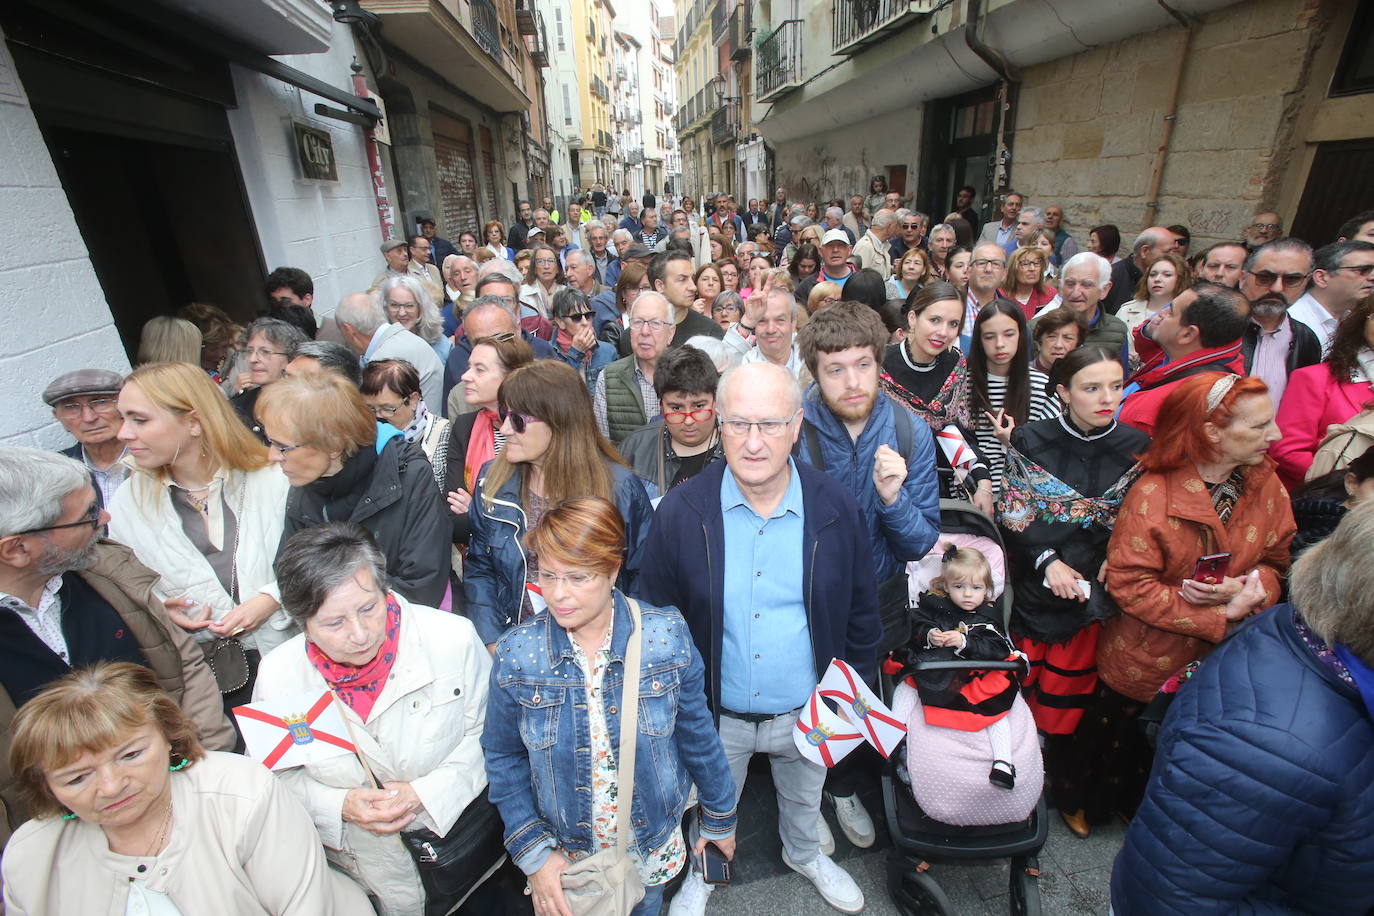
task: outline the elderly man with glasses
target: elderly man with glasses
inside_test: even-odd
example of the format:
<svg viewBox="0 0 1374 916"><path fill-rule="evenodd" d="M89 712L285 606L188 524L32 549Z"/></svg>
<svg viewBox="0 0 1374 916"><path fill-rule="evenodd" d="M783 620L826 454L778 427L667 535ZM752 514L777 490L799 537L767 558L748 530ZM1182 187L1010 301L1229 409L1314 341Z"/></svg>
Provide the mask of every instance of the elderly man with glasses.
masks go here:
<svg viewBox="0 0 1374 916"><path fill-rule="evenodd" d="M927 245L925 235L928 225L928 218L926 214L905 209L898 209L894 211L898 219L898 233L888 244L890 260L893 265L897 264L905 253L912 248L925 249Z"/></svg>
<svg viewBox="0 0 1374 916"><path fill-rule="evenodd" d="M597 377L593 389L593 410L599 430L617 445L632 432L661 414L660 402L654 386L654 375L658 360L669 348L676 330L675 307L662 292L647 291L639 294L630 308L628 327L631 344L631 354L608 364Z"/></svg>
<svg viewBox="0 0 1374 916"><path fill-rule="evenodd" d="M30 448L0 448L0 741L9 744L15 711L51 682L80 667L103 662L126 661L152 668L163 688L195 724L201 743L211 750L232 750L237 736L225 717L217 686L201 650L186 631L170 622L161 599L153 592L159 576L141 564L127 547L100 538L99 529L109 521L83 464L62 455ZM4 799L5 820L0 822L0 843L29 816L6 761L0 760L0 798Z"/></svg>
<svg viewBox="0 0 1374 916"><path fill-rule="evenodd" d="M1290 318L1307 326L1318 336L1324 357L1329 350L1340 317L1374 292L1374 243L1358 240L1347 240L1326 245L1315 252L1311 283L1306 293L1293 302L1288 312Z"/></svg>
<svg viewBox="0 0 1374 916"><path fill-rule="evenodd" d="M117 437L123 423L117 407L117 396L123 384L123 377L118 373L101 369L82 369L60 375L49 384L42 394L43 401L52 408L53 415L76 442L71 447L61 450L61 454L80 462L86 469L100 506L108 505L130 471L120 460L126 455L124 443Z"/></svg>
<svg viewBox="0 0 1374 916"><path fill-rule="evenodd" d="M876 647L881 634L870 535L851 492L837 480L790 457L802 423L802 390L788 370L769 363L753 363L728 370L718 385L716 404L726 460L709 465L691 480L669 491L658 507L644 550L638 588L641 599L679 608L705 663L707 701L715 717L738 795L745 784L749 762L756 753L768 755L778 796L778 826L785 864L805 877L828 904L848 914L861 911L865 899L855 880L821 851L818 822L826 769L801 755L792 738L801 711L832 658L849 662L866 681L876 676ZM693 871L670 906L671 916L701 916L714 889Z"/></svg>

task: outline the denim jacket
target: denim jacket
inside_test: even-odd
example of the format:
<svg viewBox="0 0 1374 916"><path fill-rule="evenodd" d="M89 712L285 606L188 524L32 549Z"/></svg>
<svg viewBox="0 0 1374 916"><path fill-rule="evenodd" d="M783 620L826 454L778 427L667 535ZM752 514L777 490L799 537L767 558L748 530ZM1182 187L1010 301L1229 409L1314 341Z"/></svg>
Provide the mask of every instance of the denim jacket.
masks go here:
<svg viewBox="0 0 1374 916"><path fill-rule="evenodd" d="M469 514L471 529L463 583L469 616L485 644L492 644L517 620L526 581L527 560L522 542L528 530L528 519L520 500L520 476L513 474L494 496L488 509L485 496L487 474L491 465L489 461L482 469L473 493ZM626 531L626 557L617 586L632 592L642 553L642 547L652 516L652 506L641 482L627 467L610 463L613 480L613 499L624 520Z"/></svg>
<svg viewBox="0 0 1374 916"><path fill-rule="evenodd" d="M527 875L539 870L555 847L573 853L593 853L590 733L583 672L574 659L569 635L545 612L510 630L496 643L485 727L481 738L492 799L505 823L505 844L515 862ZM664 844L680 821L692 783L698 787L702 834L713 840L732 836L736 824L735 789L724 751L706 704L703 662L678 611L641 605L643 632L635 778L632 804L633 848L643 857ZM613 592L612 642L602 692L610 741L618 751L624 658L632 623L627 603L619 590Z"/></svg>

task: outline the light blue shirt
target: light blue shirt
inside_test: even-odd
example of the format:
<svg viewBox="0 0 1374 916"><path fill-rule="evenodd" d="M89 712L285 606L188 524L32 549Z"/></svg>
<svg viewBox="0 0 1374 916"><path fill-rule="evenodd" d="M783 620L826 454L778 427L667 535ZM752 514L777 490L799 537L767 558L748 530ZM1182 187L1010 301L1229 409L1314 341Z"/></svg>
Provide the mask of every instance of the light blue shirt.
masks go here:
<svg viewBox="0 0 1374 916"><path fill-rule="evenodd" d="M742 713L784 713L804 705L817 680L803 588L804 502L795 464L789 459L790 482L784 497L767 520L756 514L727 469L720 488L725 551L724 574L724 623L721 664L721 702L725 708Z"/></svg>

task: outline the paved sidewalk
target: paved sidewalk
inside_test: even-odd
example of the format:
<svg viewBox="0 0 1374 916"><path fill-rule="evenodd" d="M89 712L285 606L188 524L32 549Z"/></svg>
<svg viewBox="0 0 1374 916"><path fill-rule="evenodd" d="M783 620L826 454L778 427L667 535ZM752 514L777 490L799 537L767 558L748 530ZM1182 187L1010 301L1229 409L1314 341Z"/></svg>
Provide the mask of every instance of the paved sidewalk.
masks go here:
<svg viewBox="0 0 1374 916"><path fill-rule="evenodd" d="M754 916L785 913L794 916L836 914L803 878L783 866L776 826L776 804L766 760L758 757L751 766L740 811L739 851L732 885L713 892L707 912L711 916ZM1096 830L1088 840L1080 840L1068 831L1054 811L1050 812L1049 838L1039 857L1043 912L1063 916L1108 914L1110 867L1124 837L1124 827L1117 823ZM896 916L899 912L886 893L886 863L891 847L882 813L881 800L876 786L862 794L877 827L877 841L872 849L858 851L844 839L829 808L825 813L836 837L836 861L852 874L866 895L865 915ZM1008 914L1008 865L1006 861L975 865L933 865L932 871L961 916Z"/></svg>

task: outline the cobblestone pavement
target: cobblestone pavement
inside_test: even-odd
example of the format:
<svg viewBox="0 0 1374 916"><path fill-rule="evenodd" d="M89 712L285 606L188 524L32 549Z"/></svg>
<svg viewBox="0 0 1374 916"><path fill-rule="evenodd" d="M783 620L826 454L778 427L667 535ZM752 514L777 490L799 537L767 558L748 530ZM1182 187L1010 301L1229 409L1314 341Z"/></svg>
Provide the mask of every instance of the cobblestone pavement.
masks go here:
<svg viewBox="0 0 1374 916"><path fill-rule="evenodd" d="M751 765L740 809L739 849L732 884L711 894L707 916L821 916L838 913L824 902L807 881L783 865L777 828L775 795L766 759L758 756ZM1042 911L1053 916L1106 916L1109 911L1109 882L1112 862L1124 838L1124 827L1118 823L1095 829L1090 839L1080 840L1067 830L1055 812L1050 811L1048 839L1039 856ZM853 848L838 829L832 810L825 811L837 841L835 860L852 875L866 894L865 916L901 916L886 892L886 864L891 848L876 784L860 793L877 827L877 842L867 851ZM1007 860L967 865L933 865L931 870L960 916L996 916L1009 913ZM532 913L527 900L515 890L525 882L510 868L499 882L505 912L511 916ZM485 916L498 908L485 901L466 907L462 916Z"/></svg>

